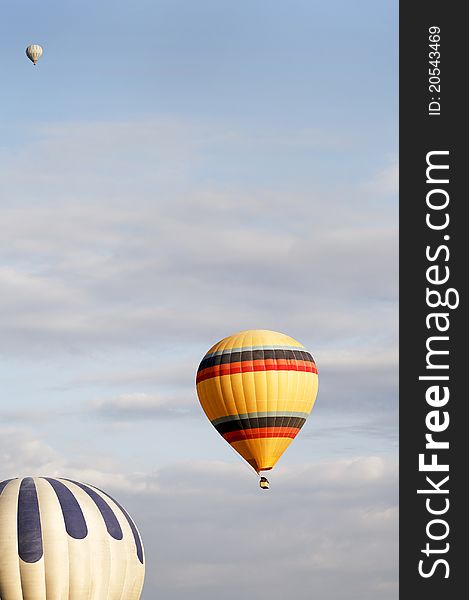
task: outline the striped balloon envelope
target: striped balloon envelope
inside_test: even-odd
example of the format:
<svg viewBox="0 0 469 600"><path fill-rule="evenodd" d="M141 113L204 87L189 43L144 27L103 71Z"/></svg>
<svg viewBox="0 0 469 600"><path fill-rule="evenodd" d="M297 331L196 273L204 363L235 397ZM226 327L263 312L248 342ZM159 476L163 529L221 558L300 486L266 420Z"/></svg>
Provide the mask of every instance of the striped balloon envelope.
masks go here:
<svg viewBox="0 0 469 600"><path fill-rule="evenodd" d="M43 50L41 46L37 44L32 44L27 47L25 51L27 56L33 63L36 66L37 62L41 57L43 53Z"/></svg>
<svg viewBox="0 0 469 600"><path fill-rule="evenodd" d="M197 392L201 405L209 420L228 443L258 472L272 469L304 424L315 402L318 386L318 377L316 365L312 356L299 342L284 334L266 330L247 330L225 338L211 348L200 363L196 379Z"/></svg>
<svg viewBox="0 0 469 600"><path fill-rule="evenodd" d="M27 477L0 482L0 600L136 600L140 598L144 577L144 552L140 536L130 516L117 502L98 488L70 480L41 477L35 478Z"/></svg>

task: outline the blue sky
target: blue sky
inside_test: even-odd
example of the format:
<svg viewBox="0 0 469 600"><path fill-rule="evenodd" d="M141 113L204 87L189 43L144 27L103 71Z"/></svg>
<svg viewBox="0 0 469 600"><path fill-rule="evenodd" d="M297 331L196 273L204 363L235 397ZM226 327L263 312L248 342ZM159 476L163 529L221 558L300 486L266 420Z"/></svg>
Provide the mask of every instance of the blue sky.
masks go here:
<svg viewBox="0 0 469 600"><path fill-rule="evenodd" d="M327 600L396 598L397 477L397 2L298 1L282 2L166 1L45 2L11 2L2 7L0 147L1 242L0 247L0 450L5 458L3 476L32 475L72 476L106 488L126 505L139 523L151 569L142 598L217 598L217 586L227 577L226 597L259 597L258 579L247 563L279 572L263 585L272 600L283 599L294 581L297 598L308 598L311 585ZM198 362L211 344L237 330L258 327L282 331L302 341L318 360L321 390L310 420L278 466L270 497L258 498L255 479L208 424L197 403L193 381ZM273 539L282 538L295 519L278 524L277 515L293 502L299 512L315 506L304 527L321 533L289 531L293 539L283 557L270 554ZM45 53L35 68L23 53L29 43L41 43ZM180 537L202 549L197 561L177 552ZM225 561L209 531L225 531L224 547L234 550ZM258 532L249 557L245 557L241 533ZM269 539L255 529L260 514L272 527ZM214 519L203 538L199 518L206 524L208 506ZM377 536L386 541L379 553L374 547ZM237 519L243 523L237 533L228 524ZM190 515L179 521L174 506ZM242 584L232 573L246 569ZM348 562L349 545L357 559Z"/></svg>

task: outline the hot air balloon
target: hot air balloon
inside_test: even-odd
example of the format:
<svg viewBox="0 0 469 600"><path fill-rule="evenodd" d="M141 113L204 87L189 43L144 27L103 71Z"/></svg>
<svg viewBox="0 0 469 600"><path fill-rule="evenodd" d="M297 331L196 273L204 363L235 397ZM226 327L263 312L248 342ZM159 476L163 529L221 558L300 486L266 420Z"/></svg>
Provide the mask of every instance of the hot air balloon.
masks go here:
<svg viewBox="0 0 469 600"><path fill-rule="evenodd" d="M312 356L299 342L284 334L266 330L247 330L225 338L211 348L200 363L196 379L197 393L203 409L212 424L222 436L252 467L258 473L272 469L304 424L315 402L318 386L318 377L316 365ZM269 489L269 481L263 476L260 481L260 488Z"/></svg>
<svg viewBox="0 0 469 600"><path fill-rule="evenodd" d="M139 600L142 589L144 576L144 552L140 536L130 516L116 501L96 487L67 479L43 477L9 479L0 483L0 599L8 600Z"/></svg>
<svg viewBox="0 0 469 600"><path fill-rule="evenodd" d="M27 47L25 52L26 52L27 57L33 62L34 66L42 55L43 51L43 50L41 46L36 44L32 44Z"/></svg>

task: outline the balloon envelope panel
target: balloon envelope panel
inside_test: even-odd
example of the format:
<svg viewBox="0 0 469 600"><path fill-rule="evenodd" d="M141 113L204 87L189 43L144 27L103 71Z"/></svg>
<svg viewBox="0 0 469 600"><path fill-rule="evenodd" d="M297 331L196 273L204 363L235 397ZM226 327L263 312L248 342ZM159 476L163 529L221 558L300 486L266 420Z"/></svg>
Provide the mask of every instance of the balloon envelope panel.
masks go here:
<svg viewBox="0 0 469 600"><path fill-rule="evenodd" d="M143 585L144 573L144 553L140 536L131 518L119 504L104 492L90 485L64 479L28 478L7 480L0 483L0 599L8 600L139 600Z"/></svg>
<svg viewBox="0 0 469 600"><path fill-rule="evenodd" d="M271 469L301 429L315 402L318 386L317 368L312 356L299 342L284 334L266 330L247 330L223 339L212 347L204 357L198 369L196 383L200 402L207 416L220 434L257 472Z"/></svg>

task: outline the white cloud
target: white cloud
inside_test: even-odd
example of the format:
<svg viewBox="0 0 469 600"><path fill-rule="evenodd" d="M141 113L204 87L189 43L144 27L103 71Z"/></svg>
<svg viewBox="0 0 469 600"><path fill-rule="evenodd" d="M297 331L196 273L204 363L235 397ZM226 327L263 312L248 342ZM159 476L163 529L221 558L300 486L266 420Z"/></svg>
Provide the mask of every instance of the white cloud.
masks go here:
<svg viewBox="0 0 469 600"><path fill-rule="evenodd" d="M43 126L38 138L6 158L3 170L5 197L16 198L13 206L2 211L5 268L1 270L0 287L4 309L0 313L0 325L6 331L0 343L0 352L61 352L93 345L130 347L137 343L150 344L157 338L208 339L255 325L299 333L319 346L330 340L372 338L396 330L397 260L397 233L393 215L377 201L361 200L361 186L345 188L320 183L314 189L290 188L275 190L206 177L216 158L215 149L226 134L212 124L148 121L120 123ZM244 144L242 131L235 144Z"/></svg>
<svg viewBox="0 0 469 600"><path fill-rule="evenodd" d="M38 476L68 477L112 489L134 493L138 493L147 488L143 475L134 474L130 476L121 472L121 466L117 460L104 454L98 455L94 452L92 456L87 453L86 445L82 447L73 458L65 456L51 447L45 440L34 433L31 429L17 426L0 426L0 456L2 460L2 480L13 477Z"/></svg>
<svg viewBox="0 0 469 600"><path fill-rule="evenodd" d="M156 561L147 585L148 599L158 592L166 598L180 598L189 591L194 598L215 598L227 580L226 597L231 600L242 594L248 597L269 597L280 600L290 595L307 600L314 588L316 596L343 600L350 598L374 599L378 588L382 589L382 598L394 598L397 590L397 523L396 466L377 458L364 458L279 469L271 474L271 491L263 494L244 472L226 468L174 468L160 475L161 488L168 494L157 502L163 513L154 524L153 532L159 530L164 549L158 542L158 535L151 536L150 543ZM142 523L150 523L150 514L143 510ZM185 518L190 505L191 519Z"/></svg>
<svg viewBox="0 0 469 600"><path fill-rule="evenodd" d="M98 416L103 418L128 421L126 420L156 418L189 416L194 414L196 406L194 402L193 394L188 394L178 397L169 397L157 396L144 393L133 393L129 394L122 394L114 398L102 399L97 399L88 403L89 408Z"/></svg>

